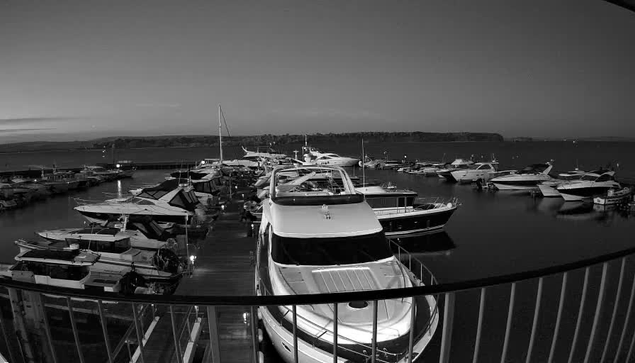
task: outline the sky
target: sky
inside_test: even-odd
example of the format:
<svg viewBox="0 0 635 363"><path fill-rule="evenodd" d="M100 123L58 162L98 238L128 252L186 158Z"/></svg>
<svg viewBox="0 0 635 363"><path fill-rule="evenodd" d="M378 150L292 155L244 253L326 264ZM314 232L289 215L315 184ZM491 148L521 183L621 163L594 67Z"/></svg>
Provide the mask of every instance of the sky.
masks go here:
<svg viewBox="0 0 635 363"><path fill-rule="evenodd" d="M328 133L370 131L495 132L507 137L522 136L545 137L635 136L635 13L600 0L476 1L429 0L343 1L260 1L90 0L38 1L0 0L0 142L83 139L110 136L218 134L218 104L222 105L231 135Z"/></svg>

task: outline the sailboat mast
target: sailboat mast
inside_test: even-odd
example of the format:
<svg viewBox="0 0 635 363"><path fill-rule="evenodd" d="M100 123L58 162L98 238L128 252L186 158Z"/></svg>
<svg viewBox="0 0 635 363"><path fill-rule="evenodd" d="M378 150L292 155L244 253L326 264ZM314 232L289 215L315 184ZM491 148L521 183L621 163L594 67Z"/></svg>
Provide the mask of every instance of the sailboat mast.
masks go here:
<svg viewBox="0 0 635 363"><path fill-rule="evenodd" d="M362 137L362 159L361 164L362 170L362 187L364 187L366 186L365 179L365 158L364 145L364 141Z"/></svg>
<svg viewBox="0 0 635 363"><path fill-rule="evenodd" d="M219 124L218 123L219 131L219 139L220 157L220 163L222 166L223 158L222 138L222 114L221 105L219 104L218 120Z"/></svg>

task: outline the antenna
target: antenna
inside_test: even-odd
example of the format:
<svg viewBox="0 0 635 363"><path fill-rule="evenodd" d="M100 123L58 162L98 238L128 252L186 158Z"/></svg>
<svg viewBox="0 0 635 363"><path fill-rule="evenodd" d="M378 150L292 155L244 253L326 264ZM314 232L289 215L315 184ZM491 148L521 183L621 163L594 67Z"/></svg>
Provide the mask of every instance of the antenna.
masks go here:
<svg viewBox="0 0 635 363"><path fill-rule="evenodd" d="M218 166L222 167L223 158L222 139L222 122L221 124L222 112L221 106L219 103L218 115L219 141L220 155L219 160L220 158L220 165Z"/></svg>
<svg viewBox="0 0 635 363"><path fill-rule="evenodd" d="M365 179L365 156L364 145L364 141L362 137L362 159L361 163L362 171L362 187L364 187L366 186Z"/></svg>

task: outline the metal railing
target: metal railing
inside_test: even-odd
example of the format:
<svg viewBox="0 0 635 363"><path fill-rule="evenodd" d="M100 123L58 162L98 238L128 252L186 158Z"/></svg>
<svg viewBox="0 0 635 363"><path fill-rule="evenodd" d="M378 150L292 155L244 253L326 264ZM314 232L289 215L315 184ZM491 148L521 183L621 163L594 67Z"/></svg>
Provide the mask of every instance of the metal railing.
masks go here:
<svg viewBox="0 0 635 363"><path fill-rule="evenodd" d="M377 339L377 306L384 300L424 296L434 297L442 312L439 327L421 356L425 361L454 362L510 362L628 362L633 358L635 341L633 302L635 298L635 248L561 265L517 273L459 282L436 284L426 267L397 245L396 256L411 270L413 279L425 282L409 288L313 295L273 296L192 296L122 295L54 287L10 280L0 280L6 292L2 300L0 352L12 362L125 362L157 362L240 361L257 362L261 355L279 354L270 347L269 334L258 320L259 308L265 306L290 307L290 341L285 342L289 361L308 353L302 343L303 335L298 326L297 308L330 304L336 316L344 313L341 303L367 301L374 320L372 335ZM335 354L349 348L346 340L337 341L342 322L337 318L332 333ZM384 360L374 340L365 354L372 361ZM413 355L404 355L405 362Z"/></svg>

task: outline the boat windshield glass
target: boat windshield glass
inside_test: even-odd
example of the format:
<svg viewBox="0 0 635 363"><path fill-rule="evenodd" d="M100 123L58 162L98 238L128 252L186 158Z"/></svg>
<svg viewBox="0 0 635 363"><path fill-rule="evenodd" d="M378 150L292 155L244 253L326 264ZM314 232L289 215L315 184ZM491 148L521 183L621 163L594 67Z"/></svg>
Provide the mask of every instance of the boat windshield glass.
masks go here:
<svg viewBox="0 0 635 363"><path fill-rule="evenodd" d="M318 265L322 266L356 264L376 261L391 257L393 254L383 232L360 236L329 238L295 238L283 237L273 234L272 239L272 257L274 261L281 264L296 265Z"/></svg>
<svg viewBox="0 0 635 363"><path fill-rule="evenodd" d="M582 177L581 180L590 181L595 181L598 177L597 175L587 174Z"/></svg>
<svg viewBox="0 0 635 363"><path fill-rule="evenodd" d="M538 173L542 172L547 169L548 165L544 164L534 164L526 167L522 169L519 173L521 174L534 173Z"/></svg>
<svg viewBox="0 0 635 363"><path fill-rule="evenodd" d="M602 174L598 179L597 177L596 182L602 182L614 180L613 176L609 174Z"/></svg>

